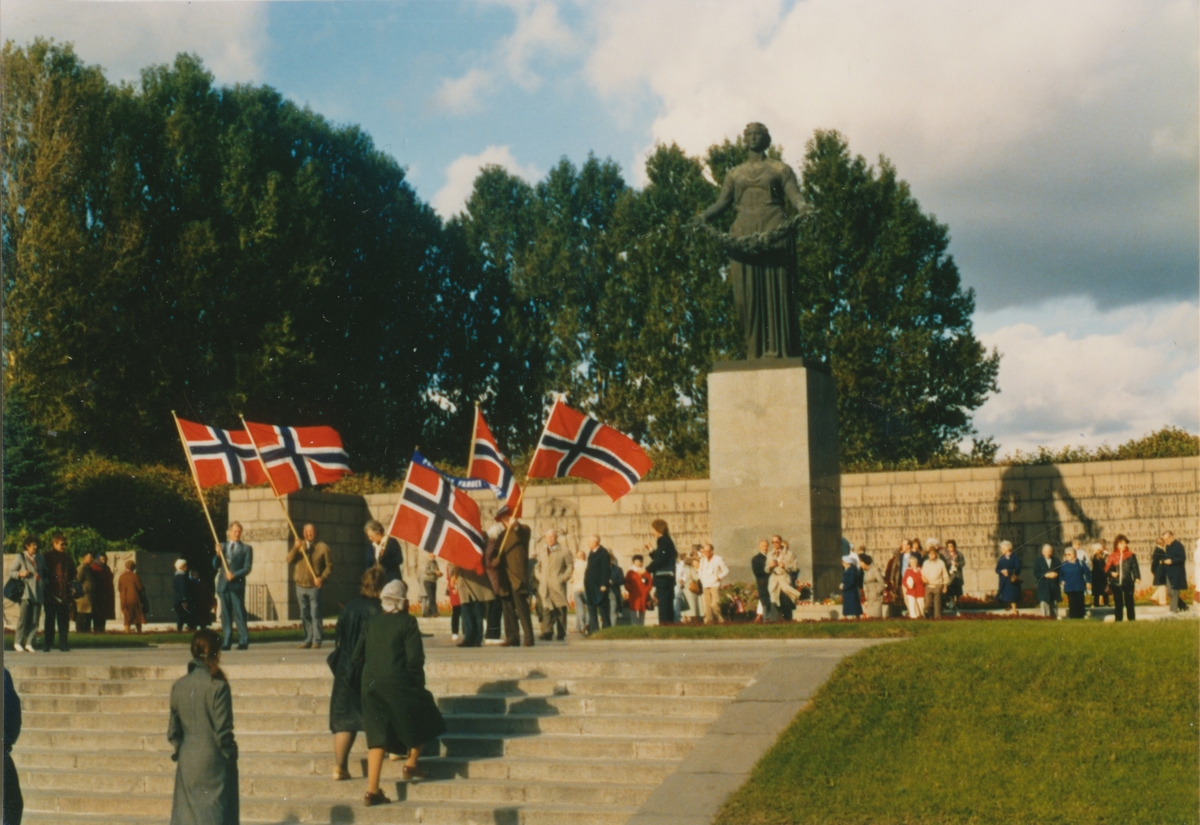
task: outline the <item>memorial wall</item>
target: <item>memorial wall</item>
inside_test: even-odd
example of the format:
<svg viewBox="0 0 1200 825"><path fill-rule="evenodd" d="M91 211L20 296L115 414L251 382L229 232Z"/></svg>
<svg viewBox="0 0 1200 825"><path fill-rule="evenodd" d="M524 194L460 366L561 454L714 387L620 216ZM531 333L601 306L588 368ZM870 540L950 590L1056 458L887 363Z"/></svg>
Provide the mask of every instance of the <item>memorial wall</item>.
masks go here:
<svg viewBox="0 0 1200 825"><path fill-rule="evenodd" d="M1052 543L1058 552L1074 538L1113 540L1118 533L1128 536L1143 565L1143 586L1150 586L1149 558L1156 536L1170 528L1187 548L1189 580L1194 581L1191 557L1200 528L1200 457L1075 464L852 474L841 475L841 513L844 539L885 558L903 537L955 539L967 558L966 590L979 595L995 591L995 543L1006 538L1019 548L1023 563L1030 565L1042 543ZM710 540L708 479L644 482L616 503L591 484L536 484L527 491L523 512L537 539L552 526L571 550L584 546L587 535L597 533L624 565L654 539L648 525L656 518L666 519L680 548ZM289 513L298 526L312 520L333 551L334 577L324 590L324 611L331 615L356 592L365 560L363 525L369 517L389 525L399 493L353 496L305 491L289 498ZM250 578L249 611L261 619L297 619L299 614L285 558L289 532L282 510L267 488L232 490L229 513L246 527L245 540L255 546L255 566ZM169 619L170 561L138 553L139 569L151 590L152 620ZM405 573L414 601L418 593L418 553L406 546ZM755 548L716 548L732 562L746 562ZM494 497L479 495L484 524L490 524L497 505ZM119 576L124 557L113 560ZM808 581L811 571L801 570L801 578Z"/></svg>

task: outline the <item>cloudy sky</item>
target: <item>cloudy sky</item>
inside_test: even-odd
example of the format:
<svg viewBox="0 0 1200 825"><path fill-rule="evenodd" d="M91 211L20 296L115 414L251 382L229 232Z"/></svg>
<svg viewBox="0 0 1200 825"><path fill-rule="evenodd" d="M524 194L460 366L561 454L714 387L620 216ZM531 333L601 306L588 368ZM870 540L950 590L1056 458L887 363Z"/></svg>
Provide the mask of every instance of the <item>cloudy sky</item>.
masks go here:
<svg viewBox="0 0 1200 825"><path fill-rule="evenodd" d="M976 333L1003 354L999 393L976 413L976 426L1008 451L1046 445L1117 443L1171 423L1200 433L1200 141L1198 135L1200 20L1197 2L993 1L980 3L879 0L609 0L427 0L423 2L64 2L5 0L0 9L0 36L23 43L38 35L73 42L84 60L104 66L110 79L136 81L140 69L186 51L200 55L221 84L268 84L335 121L360 124L407 169L418 193L446 217L460 209L480 164L498 163L534 182L563 155L578 163L590 152L618 161L634 185L642 183L642 160L656 142L676 142L693 154L761 119L794 163L815 128L840 129L856 154L890 157L923 206L951 228L951 251L977 299Z"/></svg>

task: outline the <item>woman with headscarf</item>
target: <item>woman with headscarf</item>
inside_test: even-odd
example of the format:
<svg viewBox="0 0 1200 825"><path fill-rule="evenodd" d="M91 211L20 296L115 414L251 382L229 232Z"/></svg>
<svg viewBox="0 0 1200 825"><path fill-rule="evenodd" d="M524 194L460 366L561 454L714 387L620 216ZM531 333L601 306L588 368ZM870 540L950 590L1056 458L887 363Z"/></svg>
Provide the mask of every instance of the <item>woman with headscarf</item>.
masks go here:
<svg viewBox="0 0 1200 825"><path fill-rule="evenodd" d="M1092 597L1092 608L1110 605L1107 574L1105 568L1105 563L1108 555L1102 543L1096 542L1091 545L1091 564L1090 568Z"/></svg>
<svg viewBox="0 0 1200 825"><path fill-rule="evenodd" d="M842 557L843 570L842 581L840 586L842 593L842 614L844 618L859 618L863 613L860 594L863 579L862 572L854 555L848 554Z"/></svg>
<svg viewBox="0 0 1200 825"><path fill-rule="evenodd" d="M401 774L406 781L424 778L427 774L417 766L422 747L446 731L446 726L432 695L425 687L424 656L418 621L407 612L407 589L402 579L388 582L381 592L382 612L369 621L355 648L353 660L364 662L362 677L362 699L363 721L368 743L368 789L364 796L364 805L371 806L391 802L380 790L380 775L385 752L408 755Z"/></svg>
<svg viewBox="0 0 1200 825"><path fill-rule="evenodd" d="M236 825L240 822L238 770L238 749L235 741L231 691L227 680L219 665L221 642L216 632L202 628L192 637L188 674L175 682L171 691L168 739L174 749L172 758L177 764L171 825Z"/></svg>
<svg viewBox="0 0 1200 825"><path fill-rule="evenodd" d="M995 567L998 578L997 600L1007 605L1012 614L1016 615L1018 611L1018 605L1022 597L1020 573L1021 567L1019 558L1014 554L1012 542L1006 541L1001 541L999 547L1001 554Z"/></svg>
<svg viewBox="0 0 1200 825"><path fill-rule="evenodd" d="M1130 621L1135 620L1134 599L1135 588L1140 579L1140 569L1136 555L1130 550L1127 537L1119 534L1115 539L1113 552L1104 563L1115 607L1115 621L1123 621L1123 607Z"/></svg>
<svg viewBox="0 0 1200 825"><path fill-rule="evenodd" d="M866 602L865 616L869 618L882 618L883 614L884 594L887 584L882 573L874 562L872 557L865 552L865 548L860 548L858 553L860 566L862 570L862 586Z"/></svg>
<svg viewBox="0 0 1200 825"><path fill-rule="evenodd" d="M333 773L334 780L349 780L348 757L359 731L364 729L361 696L361 663L354 663L354 654L366 625L381 612L380 593L386 584L386 573L382 567L374 566L367 569L361 577L360 594L346 603L339 615L334 633L334 648L327 660L334 677L329 710L330 729L334 736L335 767Z"/></svg>

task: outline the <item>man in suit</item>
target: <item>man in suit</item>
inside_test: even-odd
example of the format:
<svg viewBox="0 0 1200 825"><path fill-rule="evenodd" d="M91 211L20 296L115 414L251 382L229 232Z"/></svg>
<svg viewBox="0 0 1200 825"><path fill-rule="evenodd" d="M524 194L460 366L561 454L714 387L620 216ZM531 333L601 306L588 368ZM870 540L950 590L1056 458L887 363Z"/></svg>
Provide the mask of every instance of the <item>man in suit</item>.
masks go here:
<svg viewBox="0 0 1200 825"><path fill-rule="evenodd" d="M322 643L322 617L320 601L320 590L324 582L330 578L332 571L331 553L327 544L316 540L316 526L307 522L302 529L303 541L298 541L288 553L287 562L296 565L293 569L293 580L296 588L302 623L305 633L304 641L298 646L303 649L320 648Z"/></svg>
<svg viewBox="0 0 1200 825"><path fill-rule="evenodd" d="M611 625L609 606L609 589L611 582L611 556L607 548L602 546L598 535L593 535L588 538L588 553L584 579L584 588L588 606L588 625L590 633L595 633L601 625L606 628Z"/></svg>
<svg viewBox="0 0 1200 825"><path fill-rule="evenodd" d="M226 542L221 545L226 565L222 565L220 555L213 558L213 565L217 572L216 591L220 601L222 613L223 650L231 649L233 625L236 621L238 628L238 650L248 650L248 629L244 606L246 578L252 570L253 550L251 546L240 541L243 530L241 523L235 521L229 525Z"/></svg>
<svg viewBox="0 0 1200 825"><path fill-rule="evenodd" d="M379 566L384 570L387 582L403 579L401 569L403 562L403 555L401 547L397 539L385 535L385 531L381 523L375 520L370 520L365 526L364 531L370 544L366 547L365 568Z"/></svg>
<svg viewBox="0 0 1200 825"><path fill-rule="evenodd" d="M502 603L505 639L501 646L509 647L521 645L534 647L534 641L530 607L529 572L529 547L532 529L522 524L503 507L497 514L497 522L490 531L485 557L493 567L498 587L496 592Z"/></svg>
<svg viewBox="0 0 1200 825"><path fill-rule="evenodd" d="M56 627L59 635L59 649L64 652L69 651L68 638L69 619L71 607L74 601L70 586L76 577L76 568L70 556L66 551L67 543L63 534L55 532L51 539L52 549L44 554L43 562L45 570L43 651L49 652L54 645Z"/></svg>

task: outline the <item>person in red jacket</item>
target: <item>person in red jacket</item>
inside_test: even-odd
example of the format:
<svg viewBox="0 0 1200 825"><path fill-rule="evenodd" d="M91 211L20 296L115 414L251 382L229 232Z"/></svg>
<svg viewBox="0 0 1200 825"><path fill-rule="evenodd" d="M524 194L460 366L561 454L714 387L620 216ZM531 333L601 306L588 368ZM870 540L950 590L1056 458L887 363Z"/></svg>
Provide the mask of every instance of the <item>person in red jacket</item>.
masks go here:
<svg viewBox="0 0 1200 825"><path fill-rule="evenodd" d="M631 623L637 625L643 625L653 581L652 576L643 568L643 556L635 554L632 558L632 566L627 572L625 578L625 589L628 595L627 601L631 616Z"/></svg>
<svg viewBox="0 0 1200 825"><path fill-rule="evenodd" d="M925 586L917 556L913 555L909 557L909 565L902 578L902 585L910 619L915 619L924 617L924 608Z"/></svg>

